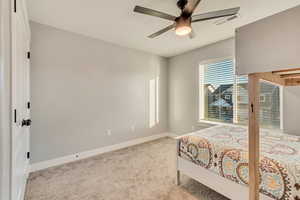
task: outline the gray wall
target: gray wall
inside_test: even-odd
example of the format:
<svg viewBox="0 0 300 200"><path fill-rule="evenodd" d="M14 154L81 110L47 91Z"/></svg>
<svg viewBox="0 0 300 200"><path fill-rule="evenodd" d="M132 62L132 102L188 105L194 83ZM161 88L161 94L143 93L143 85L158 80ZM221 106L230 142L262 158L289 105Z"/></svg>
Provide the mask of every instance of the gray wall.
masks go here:
<svg viewBox="0 0 300 200"><path fill-rule="evenodd" d="M79 35L32 22L31 24L32 36L31 82L32 108L31 150L32 154L32 163L43 161L122 142L165 132L167 131L167 59L139 51L121 47L98 40ZM160 79L159 104L159 122L153 127L149 128L149 81L156 78L159 73ZM107 130L111 130L111 135L107 134Z"/></svg>
<svg viewBox="0 0 300 200"><path fill-rule="evenodd" d="M234 57L235 45L234 39L229 39L202 48L185 53L185 54L173 57L169 61L169 117L169 127L170 131L179 135L193 130L194 129L200 129L205 125L198 123L199 117L199 65L201 62L213 59L228 57ZM300 107L299 103L300 95L300 87L285 87L283 94L283 123L284 131L291 134L300 135L300 126L299 122L300 116Z"/></svg>
<svg viewBox="0 0 300 200"><path fill-rule="evenodd" d="M300 136L300 87L298 86L296 87L284 87L283 104L284 102L283 109L283 121L284 131L291 134L298 135Z"/></svg>
<svg viewBox="0 0 300 200"><path fill-rule="evenodd" d="M296 7L274 15L237 29L236 36L236 54L237 74L246 74L258 72L268 72L280 69L296 68L300 66L299 51L300 53L300 28L299 24L300 14L300 6Z"/></svg>
<svg viewBox="0 0 300 200"><path fill-rule="evenodd" d="M199 118L199 86L199 66L200 62L217 58L232 57L234 56L234 39L229 39L202 48L191 51L181 55L170 58L169 63L169 128L171 132L178 134L182 134L193 130L202 128L203 124L200 125L198 122Z"/></svg>

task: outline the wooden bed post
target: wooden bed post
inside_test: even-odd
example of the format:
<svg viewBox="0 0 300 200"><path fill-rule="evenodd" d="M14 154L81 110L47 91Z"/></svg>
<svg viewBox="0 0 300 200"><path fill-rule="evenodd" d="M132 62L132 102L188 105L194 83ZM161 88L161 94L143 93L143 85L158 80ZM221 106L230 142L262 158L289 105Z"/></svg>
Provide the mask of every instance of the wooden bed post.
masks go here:
<svg viewBox="0 0 300 200"><path fill-rule="evenodd" d="M176 185L179 186L180 184L180 173L178 165L178 157L180 153L180 141L178 138L176 141L176 171L177 169L176 174Z"/></svg>
<svg viewBox="0 0 300 200"><path fill-rule="evenodd" d="M248 82L249 104L249 140L248 148L249 156L249 200L259 200L259 121L259 114L260 86L259 82L260 78L257 74L250 74L248 78Z"/></svg>

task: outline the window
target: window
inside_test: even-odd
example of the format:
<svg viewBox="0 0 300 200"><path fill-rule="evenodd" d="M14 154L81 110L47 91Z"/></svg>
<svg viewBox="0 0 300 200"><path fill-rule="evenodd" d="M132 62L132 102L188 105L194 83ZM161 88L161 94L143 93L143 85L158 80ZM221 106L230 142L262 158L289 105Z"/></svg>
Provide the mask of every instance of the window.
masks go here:
<svg viewBox="0 0 300 200"><path fill-rule="evenodd" d="M246 76L236 76L235 73L234 62L231 58L205 64L200 65L200 120L216 122L243 124L248 124L248 89L247 91L248 80ZM260 109L260 114L261 126L267 128L280 128L280 87L266 82L261 82Z"/></svg>

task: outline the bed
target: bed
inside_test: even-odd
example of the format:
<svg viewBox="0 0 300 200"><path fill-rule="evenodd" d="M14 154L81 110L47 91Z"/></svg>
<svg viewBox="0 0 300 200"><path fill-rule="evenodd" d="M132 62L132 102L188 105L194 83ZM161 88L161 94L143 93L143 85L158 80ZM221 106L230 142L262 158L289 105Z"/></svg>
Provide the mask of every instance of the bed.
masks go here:
<svg viewBox="0 0 300 200"><path fill-rule="evenodd" d="M249 182L248 153L248 127L227 125L219 125L214 127L206 129L186 135L177 138L177 157L178 185L180 181L180 173L185 174L231 199L236 200L241 200L248 199L249 190L247 186ZM260 148L259 171L259 183L260 199L267 200L300 200L300 137L288 135L277 131L260 129Z"/></svg>

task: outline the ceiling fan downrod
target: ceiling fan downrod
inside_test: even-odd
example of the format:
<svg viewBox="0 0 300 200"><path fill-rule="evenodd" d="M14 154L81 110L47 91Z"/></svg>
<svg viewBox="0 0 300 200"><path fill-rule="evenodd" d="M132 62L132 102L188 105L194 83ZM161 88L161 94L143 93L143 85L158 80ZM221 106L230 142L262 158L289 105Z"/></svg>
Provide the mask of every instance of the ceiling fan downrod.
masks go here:
<svg viewBox="0 0 300 200"><path fill-rule="evenodd" d="M187 4L188 2L188 0L178 0L177 5L179 9L183 10Z"/></svg>

